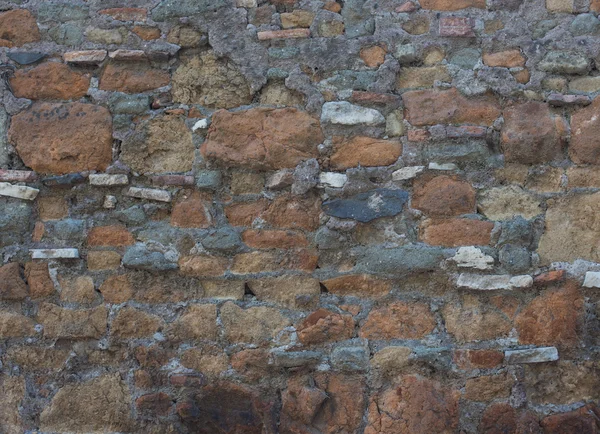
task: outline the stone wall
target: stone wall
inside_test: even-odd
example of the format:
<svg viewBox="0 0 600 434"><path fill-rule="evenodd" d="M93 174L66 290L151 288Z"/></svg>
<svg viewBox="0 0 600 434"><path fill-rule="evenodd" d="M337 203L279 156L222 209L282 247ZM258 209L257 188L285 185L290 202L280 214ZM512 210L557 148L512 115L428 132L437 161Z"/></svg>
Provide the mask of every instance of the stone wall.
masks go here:
<svg viewBox="0 0 600 434"><path fill-rule="evenodd" d="M1 0L0 5L0 323L0 433L32 432L383 434L482 433L600 433L600 95L600 0L255 0Z"/></svg>

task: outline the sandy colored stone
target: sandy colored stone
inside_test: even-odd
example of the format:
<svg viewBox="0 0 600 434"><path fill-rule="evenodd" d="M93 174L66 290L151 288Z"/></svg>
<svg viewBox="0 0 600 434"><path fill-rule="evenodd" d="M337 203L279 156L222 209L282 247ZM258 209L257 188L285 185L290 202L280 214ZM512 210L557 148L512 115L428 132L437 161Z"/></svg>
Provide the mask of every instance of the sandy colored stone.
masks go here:
<svg viewBox="0 0 600 434"><path fill-rule="evenodd" d="M530 219L542 213L541 201L533 194L528 192L517 186L513 185L492 188L481 193L478 202L478 210L490 220L509 220L519 215L526 219Z"/></svg>
<svg viewBox="0 0 600 434"><path fill-rule="evenodd" d="M519 67L524 67L526 60L519 49L512 49L503 51L491 53L483 53L483 61L485 65L492 67L504 67L508 68Z"/></svg>
<svg viewBox="0 0 600 434"><path fill-rule="evenodd" d="M373 395L369 404L367 427L363 433L368 434L405 433L416 434L428 434L432 433L449 434L456 432L459 421L459 403L460 393L456 390L445 386L437 381L424 378L418 375L404 375L398 379L397 383Z"/></svg>
<svg viewBox="0 0 600 434"><path fill-rule="evenodd" d="M600 239L600 224L595 217L600 208L599 201L600 193L586 194L580 193L549 201L545 221L545 230L540 240L538 250L542 266L557 261L573 262L577 259L583 259L595 262L600 261L600 253L596 247Z"/></svg>
<svg viewBox="0 0 600 434"><path fill-rule="evenodd" d="M306 317L297 327L298 338L302 344L307 345L321 344L322 343L350 339L354 333L354 321L351 315L337 313L323 309L319 309Z"/></svg>
<svg viewBox="0 0 600 434"><path fill-rule="evenodd" d="M111 270L120 268L121 264L121 255L114 251L88 251L87 262L87 266L89 271Z"/></svg>
<svg viewBox="0 0 600 434"><path fill-rule="evenodd" d="M0 379L0 388L3 392L0 397L0 425L3 429L5 434L22 434L22 419L19 410L25 397L25 392L26 388L25 377L21 376L11 376L3 375Z"/></svg>
<svg viewBox="0 0 600 434"><path fill-rule="evenodd" d="M537 192L546 193L558 192L562 190L562 178L565 171L561 168L555 168L546 166L541 168L537 168L529 174L526 184L526 188Z"/></svg>
<svg viewBox="0 0 600 434"><path fill-rule="evenodd" d="M364 274L350 274L328 279L322 282L327 289L329 293L337 294L342 296L349 295L367 298L365 297L382 296L388 294L392 288L392 283L388 280L378 278L375 276Z"/></svg>
<svg viewBox="0 0 600 434"><path fill-rule="evenodd" d="M114 275L108 277L102 284L99 289L103 297L105 302L113 304L119 304L130 300L133 294L133 290L128 275Z"/></svg>
<svg viewBox="0 0 600 434"><path fill-rule="evenodd" d="M26 98L35 100L40 99L61 99L65 100L74 99L78 99L86 95L90 81L89 76L74 71L66 65L58 62L47 62L29 70L17 70L10 80L11 87L15 96L22 98Z"/></svg>
<svg viewBox="0 0 600 434"><path fill-rule="evenodd" d="M94 432L127 431L131 428L130 411L131 396L127 385L118 374L107 374L79 384L68 384L62 387L54 396L49 406L45 408L40 417L40 426L42 431L55 432L73 432L77 431Z"/></svg>
<svg viewBox="0 0 600 434"><path fill-rule="evenodd" d="M420 210L429 215L446 216L452 216L471 213L475 211L475 192L472 186L468 182L452 176L444 175L433 177L422 177L417 179L414 183L413 197L411 207Z"/></svg>
<svg viewBox="0 0 600 434"><path fill-rule="evenodd" d="M371 366L382 375L389 378L397 376L402 370L410 364L410 357L412 353L412 349L410 347L400 346L388 346L375 353L371 360Z"/></svg>
<svg viewBox="0 0 600 434"><path fill-rule="evenodd" d="M486 246L490 244L492 231L494 227L494 222L469 219L449 219L445 220L430 220L426 221L421 229L421 240L431 245L435 245L448 247L467 246L481 245Z"/></svg>
<svg viewBox="0 0 600 434"><path fill-rule="evenodd" d="M45 347L24 346L22 347L12 347L6 354L6 359L26 370L34 370L57 369L63 367L70 354L70 350Z"/></svg>
<svg viewBox="0 0 600 434"><path fill-rule="evenodd" d="M554 363L528 364L524 366L525 370L524 384L528 398L534 403L547 404L571 404L582 401L597 400L600 387L600 377L598 373L600 369L600 364L596 361L585 361L581 362L560 360Z"/></svg>
<svg viewBox="0 0 600 434"><path fill-rule="evenodd" d="M21 46L27 43L35 42L41 39L39 30L35 18L30 11L23 9L15 9L0 13L0 45L8 47L17 46Z"/></svg>
<svg viewBox="0 0 600 434"><path fill-rule="evenodd" d="M315 13L307 10L296 9L289 13L284 13L280 14L281 24L284 29L295 28L306 28L310 27L315 16Z"/></svg>
<svg viewBox="0 0 600 434"><path fill-rule="evenodd" d="M110 62L104 69L100 78L99 89L109 91L115 91L127 93L140 93L159 88L168 85L171 79L170 74L166 71L153 68L146 62Z"/></svg>
<svg viewBox="0 0 600 434"><path fill-rule="evenodd" d="M203 339L216 340L218 335L217 322L217 314L216 305L210 304L191 304L177 320L170 325L169 330L169 334L173 339L186 341Z"/></svg>
<svg viewBox="0 0 600 434"><path fill-rule="evenodd" d="M227 258L203 255L204 256L188 256L182 257L179 261L180 272L184 275L194 277L219 277L227 270L229 262Z"/></svg>
<svg viewBox="0 0 600 434"><path fill-rule="evenodd" d="M157 316L132 307L127 306L120 309L112 321L111 326L111 336L122 339L150 337L165 325L163 320Z"/></svg>
<svg viewBox="0 0 600 434"><path fill-rule="evenodd" d="M375 139L363 136L356 136L349 139L341 136L335 136L332 141L333 145L333 152L329 161L331 169L340 170L359 166L363 167L382 166L387 166L395 163L402 153L402 145L399 141Z"/></svg>
<svg viewBox="0 0 600 434"><path fill-rule="evenodd" d="M483 376L467 379L465 387L465 399L476 401L488 402L500 398L508 398L510 395L512 387L515 382L514 378L510 375L505 373L504 374Z"/></svg>
<svg viewBox="0 0 600 434"><path fill-rule="evenodd" d="M208 345L201 346L203 347L187 349L181 356L181 364L187 368L195 370L211 377L217 376L228 369L229 360L226 354L221 350L219 348Z"/></svg>
<svg viewBox="0 0 600 434"><path fill-rule="evenodd" d="M178 25L171 28L167 36L167 42L178 45L185 48L196 47L200 46L202 41L202 33L199 31L191 27Z"/></svg>
<svg viewBox="0 0 600 434"><path fill-rule="evenodd" d="M149 26L137 25L132 28L132 32L139 36L142 40L147 41L159 39L161 35L161 32L159 28Z"/></svg>
<svg viewBox="0 0 600 434"><path fill-rule="evenodd" d="M436 324L433 316L428 305L421 303L392 302L385 306L373 309L362 326L359 335L368 339L420 339L432 332Z"/></svg>
<svg viewBox="0 0 600 434"><path fill-rule="evenodd" d="M93 279L89 276L80 276L73 278L59 278L59 282L61 286L61 290L60 297L61 301L73 303L91 303L95 301L97 296L94 286Z"/></svg>
<svg viewBox="0 0 600 434"><path fill-rule="evenodd" d="M16 262L11 262L0 267L0 300L22 300L28 296L28 289L25 282L21 276L21 272L19 264Z"/></svg>
<svg viewBox="0 0 600 434"><path fill-rule="evenodd" d="M127 229L126 227L118 225L111 225L109 226L95 226L89 230L87 238L87 244L91 247L121 247L134 244L135 240L131 233Z"/></svg>
<svg viewBox="0 0 600 434"><path fill-rule="evenodd" d="M561 348L578 346L579 342L583 318L585 314L583 297L574 283L568 283L564 288L548 290L531 301L515 318L515 328L518 334L520 344L534 344L539 346L550 345Z"/></svg>
<svg viewBox="0 0 600 434"><path fill-rule="evenodd" d="M6 339L7 338L18 338L30 336L34 336L35 332L34 327L35 323L32 319L19 314L0 309L0 338Z"/></svg>
<svg viewBox="0 0 600 434"><path fill-rule="evenodd" d="M33 261L25 264L25 277L29 286L29 294L32 299L42 298L53 294L55 290L54 285L50 277L48 269L48 263L44 262Z"/></svg>
<svg viewBox="0 0 600 434"><path fill-rule="evenodd" d="M212 225L212 218L209 203L201 192L193 191L195 192L187 192L182 195L174 205L171 213L171 217L170 221L172 226L184 228L206 228Z"/></svg>
<svg viewBox="0 0 600 434"><path fill-rule="evenodd" d="M255 296L259 300L276 304L291 308L297 308L305 304L301 299L310 298L317 298L320 294L320 286L318 280L310 277L296 276L280 276L280 277L251 280L247 282L250 289Z"/></svg>
<svg viewBox="0 0 600 434"><path fill-rule="evenodd" d="M575 163L582 164L600 164L600 145L598 138L600 135L600 118L599 114L600 108L600 97L596 97L590 105L574 112L571 118L571 135L569 147L569 156Z"/></svg>
<svg viewBox="0 0 600 434"><path fill-rule="evenodd" d="M120 159L134 170L146 174L176 172L186 172L192 169L194 158L194 146L192 140L192 134L185 124L184 119L177 116L170 115L155 118L138 126L136 134L123 141Z"/></svg>
<svg viewBox="0 0 600 434"><path fill-rule="evenodd" d="M360 53L360 57L367 67L374 68L379 67L385 60L386 50L379 46L372 46L361 49Z"/></svg>
<svg viewBox="0 0 600 434"><path fill-rule="evenodd" d="M49 303L42 303L38 310L37 321L42 324L44 337L49 338L84 339L88 338L97 339L106 334L108 310L103 306L99 306L91 309L80 309L74 310L65 308Z"/></svg>
<svg viewBox="0 0 600 434"><path fill-rule="evenodd" d="M204 290L204 297L223 300L240 300L243 298L245 290L243 281L227 280L214 280L212 281L203 281L202 286Z"/></svg>
<svg viewBox="0 0 600 434"><path fill-rule="evenodd" d="M449 303L442 310L442 314L444 318L447 331L454 336L454 337L460 343L494 339L507 336L512 327L511 322L502 314L485 305L475 297L464 297L461 303Z"/></svg>
<svg viewBox="0 0 600 434"><path fill-rule="evenodd" d="M318 157L317 147L323 140L319 121L305 112L292 108L271 109L267 108L254 108L249 110L234 112L218 111L213 116L207 139L201 148L203 156L224 166L235 167L245 167L256 170L266 170L286 168L294 168L300 161Z"/></svg>
<svg viewBox="0 0 600 434"><path fill-rule="evenodd" d="M87 170L96 170L103 171L110 163L112 159L112 117L106 108L90 104L78 103L57 104L53 103L36 103L28 109L12 117L9 133L9 142L14 144L19 155L27 166L40 173L62 174Z"/></svg>
<svg viewBox="0 0 600 434"><path fill-rule="evenodd" d="M255 194L260 194L263 189L265 180L263 173L249 172L236 171L232 173L230 188L233 195Z"/></svg>
<svg viewBox="0 0 600 434"><path fill-rule="evenodd" d="M585 167L580 167L574 166L567 168L566 172L568 183L567 185L569 189L576 188L600 188L600 167L595 166Z"/></svg>
<svg viewBox="0 0 600 434"><path fill-rule="evenodd" d="M60 220L68 216L69 211L67 202L64 197L56 195L51 196L46 196L38 197L36 201L37 202L39 217L41 221Z"/></svg>
<svg viewBox="0 0 600 434"><path fill-rule="evenodd" d="M302 106L304 103L304 99L303 95L286 87L284 83L276 81L269 83L261 89L260 99L259 101L261 105L288 106Z"/></svg>
<svg viewBox="0 0 600 434"><path fill-rule="evenodd" d="M274 252L269 252L253 251L251 252L238 254L234 258L230 269L231 273L240 275L241 274L251 274L265 272L276 271L281 268L280 258L278 254Z"/></svg>
<svg viewBox="0 0 600 434"><path fill-rule="evenodd" d="M211 108L222 108L226 109L248 104L252 101L253 96L249 85L237 66L231 61L225 58L221 59L216 56L214 52L210 51L198 56L194 56L184 59L173 75L173 98L175 102L187 104L198 104Z"/></svg>
<svg viewBox="0 0 600 434"><path fill-rule="evenodd" d="M314 196L305 195L299 198L291 195L281 195L276 198L268 207L261 217L270 225L277 228L290 229L300 229L310 231L314 231L319 227L320 201L318 197Z"/></svg>
<svg viewBox="0 0 600 434"><path fill-rule="evenodd" d="M244 309L236 305L232 302L226 302L221 309L221 318L225 331L226 338L232 343L246 343L261 344L274 338L282 329L290 324L289 319L283 316L278 309L262 306Z"/></svg>
<svg viewBox="0 0 600 434"><path fill-rule="evenodd" d="M433 87L436 81L450 83L452 79L447 70L445 65L433 65L435 66L415 67L410 67L402 68L396 82L396 89L404 89L428 87Z"/></svg>
<svg viewBox="0 0 600 434"><path fill-rule="evenodd" d="M145 22L147 17L147 10L143 8L123 7L116 8L112 8L100 10L98 13L102 15L109 15L114 19L120 21L132 21Z"/></svg>

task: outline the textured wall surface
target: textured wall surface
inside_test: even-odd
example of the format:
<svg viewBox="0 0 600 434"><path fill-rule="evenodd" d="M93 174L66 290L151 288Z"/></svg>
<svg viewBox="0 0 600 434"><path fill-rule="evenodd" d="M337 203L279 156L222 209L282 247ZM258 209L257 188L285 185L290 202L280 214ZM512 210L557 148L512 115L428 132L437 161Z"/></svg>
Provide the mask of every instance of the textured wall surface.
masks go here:
<svg viewBox="0 0 600 434"><path fill-rule="evenodd" d="M600 95L600 0L241 0L1 0L0 9L0 333L0 433L156 433L433 434L437 433L600 434Z"/></svg>

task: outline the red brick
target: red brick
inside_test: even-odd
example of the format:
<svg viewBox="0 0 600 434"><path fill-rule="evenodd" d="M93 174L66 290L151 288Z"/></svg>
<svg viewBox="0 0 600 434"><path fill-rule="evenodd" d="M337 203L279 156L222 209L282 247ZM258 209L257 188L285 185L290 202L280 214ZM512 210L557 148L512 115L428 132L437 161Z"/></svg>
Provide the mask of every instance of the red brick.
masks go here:
<svg viewBox="0 0 600 434"><path fill-rule="evenodd" d="M441 17L439 24L439 35L445 37L475 37L474 28L474 19L467 17Z"/></svg>
<svg viewBox="0 0 600 434"><path fill-rule="evenodd" d="M564 280L566 276L566 270L553 270L539 275L534 278L534 284L541 285L550 284L555 282L559 282Z"/></svg>
<svg viewBox="0 0 600 434"><path fill-rule="evenodd" d="M124 63L111 62L105 68L100 78L100 82L99 86L100 90L125 92L126 93L139 93L159 88L168 85L170 81L170 76L168 72L163 70L151 68L148 63L142 62L122 62Z"/></svg>
<svg viewBox="0 0 600 434"><path fill-rule="evenodd" d="M123 226L114 225L110 226L100 226L92 228L88 233L87 242L89 247L105 246L120 247L134 244L135 240L131 233Z"/></svg>
<svg viewBox="0 0 600 434"><path fill-rule="evenodd" d="M265 249L273 248L288 249L296 247L304 247L308 245L308 241L305 236L297 232L281 230L245 230L242 235L242 239L246 245L252 248Z"/></svg>
<svg viewBox="0 0 600 434"><path fill-rule="evenodd" d="M376 139L362 136L354 137L349 139L341 136L336 136L332 138L333 148L333 154L330 158L330 167L335 170L340 170L360 166L364 167L383 166L387 166L395 163L402 153L402 146L401 142L397 141Z"/></svg>
<svg viewBox="0 0 600 434"><path fill-rule="evenodd" d="M485 246L490 244L491 237L491 233L494 227L494 222L467 219L450 219L446 220L441 220L429 221L421 228L420 235L421 240L431 245L450 247L479 245Z"/></svg>
<svg viewBox="0 0 600 434"><path fill-rule="evenodd" d="M47 62L29 70L17 70L11 78L10 82L14 95L21 98L26 98L35 100L40 99L60 99L65 100L74 99L78 99L86 95L89 87L90 80L89 76L72 71L67 65L56 62Z"/></svg>
<svg viewBox="0 0 600 434"><path fill-rule="evenodd" d="M268 202L262 198L261 200L254 202L235 203L225 207L225 214L230 224L234 226L252 226L253 221L261 215L267 208Z"/></svg>
<svg viewBox="0 0 600 434"><path fill-rule="evenodd" d="M364 338L371 339L420 339L432 332L436 324L428 305L421 303L394 302L386 306L373 309L362 326L359 335Z"/></svg>
<svg viewBox="0 0 600 434"><path fill-rule="evenodd" d="M425 214L439 216L453 216L475 212L475 192L472 186L467 182L451 176L445 175L441 175L432 178L427 176L421 177L416 180L414 184L413 197L411 207L423 211Z"/></svg>

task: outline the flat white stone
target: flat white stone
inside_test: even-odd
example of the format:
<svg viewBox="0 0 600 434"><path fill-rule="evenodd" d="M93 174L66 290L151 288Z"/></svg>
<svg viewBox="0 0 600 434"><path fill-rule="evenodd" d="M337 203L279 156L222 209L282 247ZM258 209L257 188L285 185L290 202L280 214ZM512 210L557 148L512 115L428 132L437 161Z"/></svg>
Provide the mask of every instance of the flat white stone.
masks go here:
<svg viewBox="0 0 600 434"><path fill-rule="evenodd" d="M339 102L328 102L323 105L321 117L321 122L326 123L342 125L358 125L360 124L373 126L378 125L385 124L385 119L381 113L374 109L354 105L345 101Z"/></svg>
<svg viewBox="0 0 600 434"><path fill-rule="evenodd" d="M328 187L336 188L340 188L344 186L347 181L347 176L346 174L331 172L321 172L320 175L320 184L324 185Z"/></svg>
<svg viewBox="0 0 600 434"><path fill-rule="evenodd" d="M428 166L429 170L435 170L450 171L458 169L457 165L453 163L447 163L441 164L433 162L430 162Z"/></svg>
<svg viewBox="0 0 600 434"><path fill-rule="evenodd" d="M60 249L30 249L32 259L75 259L79 258L79 253L78 249L74 248L64 248Z"/></svg>
<svg viewBox="0 0 600 434"><path fill-rule="evenodd" d="M125 195L136 198L166 202L171 202L171 195L168 191L157 189L142 188L134 187L130 187L125 194Z"/></svg>
<svg viewBox="0 0 600 434"><path fill-rule="evenodd" d="M539 363L555 361L559 359L558 351L556 347L541 347L537 348L518 350L509 350L505 351L505 362L510 364L531 363Z"/></svg>
<svg viewBox="0 0 600 434"><path fill-rule="evenodd" d="M73 51L64 53L63 58L65 62L72 63L100 63L106 58L107 54L107 50L86 50L82 51Z"/></svg>
<svg viewBox="0 0 600 434"><path fill-rule="evenodd" d="M473 246L468 246L464 247L460 247L455 255L451 259L456 262L458 267L473 268L482 270L491 269L494 262L494 258L483 253L480 249Z"/></svg>
<svg viewBox="0 0 600 434"><path fill-rule="evenodd" d="M199 129L206 129L208 126L208 120L206 119L201 119L194 124L192 128L192 131L195 131Z"/></svg>
<svg viewBox="0 0 600 434"><path fill-rule="evenodd" d="M408 166L410 167L405 167L395 171L392 174L392 181L399 181L411 179L415 177L424 170L424 166Z"/></svg>
<svg viewBox="0 0 600 434"><path fill-rule="evenodd" d="M584 287L593 288L600 288L600 272L593 272L587 271L589 272L586 272L584 281L583 285Z"/></svg>
<svg viewBox="0 0 600 434"><path fill-rule="evenodd" d="M512 276L509 283L511 287L516 288L528 288L532 286L533 284L533 277L529 275L521 275L517 276Z"/></svg>
<svg viewBox="0 0 600 434"><path fill-rule="evenodd" d="M477 290L508 290L516 288L526 288L532 286L533 282L533 278L528 275L513 276L507 275L484 275L461 273L457 281L457 286Z"/></svg>
<svg viewBox="0 0 600 434"><path fill-rule="evenodd" d="M90 174L88 179L91 185L102 186L127 185L129 182L128 176L125 174Z"/></svg>
<svg viewBox="0 0 600 434"><path fill-rule="evenodd" d="M0 196L5 196L22 199L29 200L34 200L38 194L40 190L30 187L18 185L14 185L6 182L0 182Z"/></svg>

